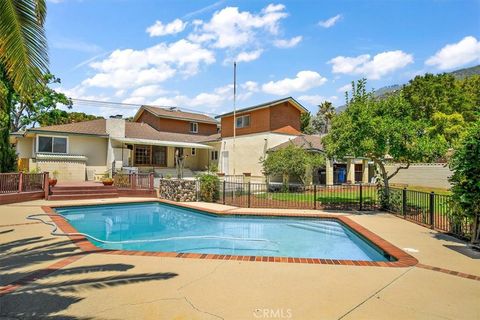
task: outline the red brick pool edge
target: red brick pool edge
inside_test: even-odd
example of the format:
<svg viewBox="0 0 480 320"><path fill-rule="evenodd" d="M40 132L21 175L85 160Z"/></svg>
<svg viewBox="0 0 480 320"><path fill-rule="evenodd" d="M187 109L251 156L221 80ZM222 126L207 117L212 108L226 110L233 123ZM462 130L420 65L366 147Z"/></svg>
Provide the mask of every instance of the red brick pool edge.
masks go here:
<svg viewBox="0 0 480 320"><path fill-rule="evenodd" d="M395 261L370 261L309 258L276 257L268 256L249 256L210 254L190 253L164 252L159 252L116 250L112 250L100 248L91 243L88 239L82 236L69 236L72 242L81 250L87 253L97 253L121 255L166 257L185 258L228 260L261 262L269 262L340 265L359 266L394 267L409 267L414 266L418 263L417 259L372 232L345 216L334 216L323 214L289 213L273 212L267 213L235 212L234 215L290 217L302 217L319 218L339 221L347 226L397 260ZM48 214L52 214L51 219L64 233L78 233L78 231L64 219L55 215L55 207L68 207L62 204L61 206L42 206L43 211ZM201 208L185 203L179 203L163 200L156 200L159 202L184 207L217 215L233 215L230 212Z"/></svg>

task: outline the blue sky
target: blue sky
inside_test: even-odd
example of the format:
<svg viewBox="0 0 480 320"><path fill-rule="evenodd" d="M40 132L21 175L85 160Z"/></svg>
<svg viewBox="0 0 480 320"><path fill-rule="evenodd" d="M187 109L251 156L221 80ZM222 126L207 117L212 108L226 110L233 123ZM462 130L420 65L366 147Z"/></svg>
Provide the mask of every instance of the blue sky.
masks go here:
<svg viewBox="0 0 480 320"><path fill-rule="evenodd" d="M444 72L480 64L480 1L450 1L444 0L428 1L222 1L84 0L50 0L48 4L47 33L49 44L51 72L63 80L60 89L73 98L141 104L173 106L217 114L232 110L232 66L235 59L238 63L238 106L242 107L292 95L311 110L316 111L316 105L327 99L337 106L344 103L344 92L351 81L365 77L370 87L375 88L406 82L417 74ZM92 104L78 104L73 110L107 116L111 114L134 115L135 107Z"/></svg>

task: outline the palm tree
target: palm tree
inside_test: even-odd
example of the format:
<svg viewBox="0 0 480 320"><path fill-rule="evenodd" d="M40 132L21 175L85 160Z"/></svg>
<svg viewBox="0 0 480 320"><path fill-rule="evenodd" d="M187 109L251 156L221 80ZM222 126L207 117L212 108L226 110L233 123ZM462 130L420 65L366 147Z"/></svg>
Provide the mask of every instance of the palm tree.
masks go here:
<svg viewBox="0 0 480 320"><path fill-rule="evenodd" d="M22 95L27 94L30 89L41 79L42 74L47 72L48 66L48 53L44 25L46 14L46 0L0 0L0 60L4 70L7 80L11 81L16 92Z"/></svg>
<svg viewBox="0 0 480 320"><path fill-rule="evenodd" d="M332 104L332 103L328 101L324 101L318 106L319 108L319 113L323 116L324 120L324 134L328 133L329 128L331 124L331 121L335 115L336 114L335 109Z"/></svg>
<svg viewBox="0 0 480 320"><path fill-rule="evenodd" d="M0 0L0 172L9 171L15 168L15 155L9 143L10 116L13 93L17 93L27 100L35 85L42 79L42 75L48 71L48 53L44 25L46 14L46 0Z"/></svg>

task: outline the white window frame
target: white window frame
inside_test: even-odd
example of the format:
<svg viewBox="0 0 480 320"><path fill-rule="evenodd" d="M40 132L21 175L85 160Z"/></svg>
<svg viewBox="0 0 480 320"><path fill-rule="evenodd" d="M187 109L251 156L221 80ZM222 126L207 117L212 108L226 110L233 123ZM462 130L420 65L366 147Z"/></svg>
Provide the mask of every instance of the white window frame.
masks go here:
<svg viewBox="0 0 480 320"><path fill-rule="evenodd" d="M212 151L211 152L211 161L218 161L218 150L214 150Z"/></svg>
<svg viewBox="0 0 480 320"><path fill-rule="evenodd" d="M196 122L190 122L190 132L193 133L198 133L198 123ZM192 129L193 126L193 131Z"/></svg>
<svg viewBox="0 0 480 320"><path fill-rule="evenodd" d="M191 148L191 156L196 156L196 148Z"/></svg>
<svg viewBox="0 0 480 320"><path fill-rule="evenodd" d="M236 117L236 128L245 128L250 127L251 121L250 115L248 114L249 115L244 115ZM248 118L248 125L245 125L245 119ZM241 124L239 126L238 122L240 119Z"/></svg>
<svg viewBox="0 0 480 320"><path fill-rule="evenodd" d="M37 135L36 138L36 153L40 153L57 154L69 154L69 137L67 136L49 135ZM41 137L45 137L52 138L52 152L39 151L39 138ZM53 152L53 147L55 138L62 138L66 139L66 152L64 153Z"/></svg>

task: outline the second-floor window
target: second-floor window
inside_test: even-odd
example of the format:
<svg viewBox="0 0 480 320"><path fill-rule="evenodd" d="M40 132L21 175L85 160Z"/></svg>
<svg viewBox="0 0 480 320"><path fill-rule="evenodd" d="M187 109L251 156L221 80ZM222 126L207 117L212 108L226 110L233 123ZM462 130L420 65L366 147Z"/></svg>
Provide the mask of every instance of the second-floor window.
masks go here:
<svg viewBox="0 0 480 320"><path fill-rule="evenodd" d="M238 128L242 128L249 127L250 125L250 115L244 115L236 118L236 127Z"/></svg>
<svg viewBox="0 0 480 320"><path fill-rule="evenodd" d="M193 133L198 133L198 123L195 122L191 122L190 125L190 132Z"/></svg>
<svg viewBox="0 0 480 320"><path fill-rule="evenodd" d="M37 152L42 153L59 153L66 154L67 152L67 137L49 136L38 136L37 145Z"/></svg>

